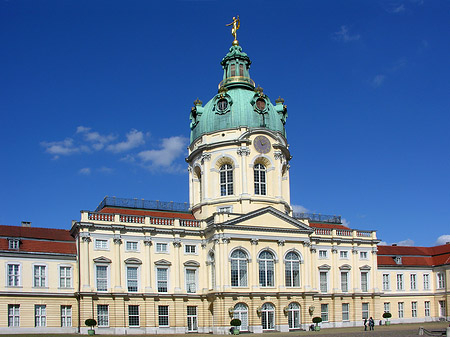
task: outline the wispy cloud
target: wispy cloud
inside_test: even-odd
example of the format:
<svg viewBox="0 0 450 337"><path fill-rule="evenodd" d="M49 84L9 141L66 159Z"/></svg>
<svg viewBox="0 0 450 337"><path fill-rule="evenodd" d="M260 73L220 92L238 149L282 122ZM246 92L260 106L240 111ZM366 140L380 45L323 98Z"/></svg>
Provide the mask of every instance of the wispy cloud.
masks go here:
<svg viewBox="0 0 450 337"><path fill-rule="evenodd" d="M91 131L91 128L82 126L78 126L77 129L76 133L79 134L83 134L84 138L84 140L90 143L92 143L92 147L97 151L103 149L105 145L111 142L117 138L117 137L111 134L107 135L102 135L98 132L94 131Z"/></svg>
<svg viewBox="0 0 450 337"><path fill-rule="evenodd" d="M134 129L133 129L128 133L126 135L126 141L123 141L116 144L111 144L107 146L107 150L116 153L128 151L137 147L144 144L145 142L143 133Z"/></svg>
<svg viewBox="0 0 450 337"><path fill-rule="evenodd" d="M406 9L404 5L405 4L392 4L387 10L388 13L396 14L404 12Z"/></svg>
<svg viewBox="0 0 450 337"><path fill-rule="evenodd" d="M179 136L172 136L174 137L164 138L162 141L161 148L157 150L148 150L138 153L138 157L143 163L151 165L148 168L162 168L160 167L170 168L177 157L183 154L187 145L188 141L187 137Z"/></svg>
<svg viewBox="0 0 450 337"><path fill-rule="evenodd" d="M414 246L415 242L411 239L408 239L404 240L397 242L397 245L400 246Z"/></svg>
<svg viewBox="0 0 450 337"><path fill-rule="evenodd" d="M350 221L346 220L345 218L341 218L342 225L348 227L350 227Z"/></svg>
<svg viewBox="0 0 450 337"><path fill-rule="evenodd" d="M378 74L372 79L371 83L374 88L378 87L382 85L386 78L386 76L382 74Z"/></svg>
<svg viewBox="0 0 450 337"><path fill-rule="evenodd" d="M73 138L67 138L62 141L57 141L51 142L43 141L39 144L45 148L45 152L49 153L49 154L53 155L53 159L58 159L60 155L66 156L82 152L89 152L90 148L84 145L76 146L75 147Z"/></svg>
<svg viewBox="0 0 450 337"><path fill-rule="evenodd" d="M436 242L436 245L443 245L447 243L448 242L450 242L450 235L447 234L443 235L439 236L439 237Z"/></svg>
<svg viewBox="0 0 450 337"><path fill-rule="evenodd" d="M91 173L91 168L85 167L87 168L83 168L79 170L79 174L86 175L90 175Z"/></svg>
<svg viewBox="0 0 450 337"><path fill-rule="evenodd" d="M342 25L339 31L333 33L332 36L334 40L340 41L347 42L359 40L361 37L361 35L359 34L351 34L347 25Z"/></svg>
<svg viewBox="0 0 450 337"><path fill-rule="evenodd" d="M305 207L301 205L291 205L293 209L293 212L296 213L310 213L310 210L309 210Z"/></svg>
<svg viewBox="0 0 450 337"><path fill-rule="evenodd" d="M107 167L103 166L104 167L101 167L97 170L102 173L110 174L114 172L114 169L112 168Z"/></svg>

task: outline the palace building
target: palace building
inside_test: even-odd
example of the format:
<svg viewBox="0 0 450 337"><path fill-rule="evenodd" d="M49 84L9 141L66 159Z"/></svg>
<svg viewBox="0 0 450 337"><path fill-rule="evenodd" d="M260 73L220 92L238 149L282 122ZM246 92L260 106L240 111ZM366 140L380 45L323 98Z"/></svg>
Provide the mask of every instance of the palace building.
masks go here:
<svg viewBox="0 0 450 337"><path fill-rule="evenodd" d="M217 94L204 104L198 98L190 112L190 142L187 159L189 178L189 204L181 204L106 197L94 211L82 211L80 221L73 221L70 231L26 227L0 226L0 323L2 333L51 332L86 332L85 319L97 319L97 334L229 333L231 318L240 318L242 332L292 331L309 328L315 316L322 317L322 328L362 325L364 318L373 317L378 322L386 310L392 314L391 323L418 322L448 319L450 263L450 244L430 248L414 247L380 246L375 231L352 229L341 224L340 217L293 213L290 202L289 168L291 156L285 130L287 109L282 98L272 101L250 77L250 59L236 40L222 60L223 76Z"/></svg>

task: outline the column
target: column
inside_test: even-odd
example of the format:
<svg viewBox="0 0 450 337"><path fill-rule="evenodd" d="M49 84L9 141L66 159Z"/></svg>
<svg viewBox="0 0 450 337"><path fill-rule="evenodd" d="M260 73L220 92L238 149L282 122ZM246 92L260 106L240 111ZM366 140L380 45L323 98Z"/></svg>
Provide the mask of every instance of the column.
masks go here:
<svg viewBox="0 0 450 337"><path fill-rule="evenodd" d="M318 283L318 272L319 274L317 263L317 249L314 245L310 247L311 259L311 283L312 289L310 290L316 291L320 289L320 287Z"/></svg>
<svg viewBox="0 0 450 337"><path fill-rule="evenodd" d="M216 278L216 284L215 289L216 291L220 291L222 290L222 286L225 284L225 280L223 278L223 270L224 268L228 268L228 266L225 261L224 262L222 256L221 251L221 247L219 238L215 237L214 240L215 256L215 260L216 266L215 264Z"/></svg>
<svg viewBox="0 0 450 337"><path fill-rule="evenodd" d="M91 291L90 282L90 273L91 265L89 259L89 243L91 242L91 238L87 236L82 236L81 239L82 249L80 246L80 253L82 250L83 254L84 255L80 259L80 266L79 264L80 271L82 278L83 279L79 281L83 283L82 284L83 291L87 291L89 292Z"/></svg>
<svg viewBox="0 0 450 337"><path fill-rule="evenodd" d="M193 185L193 181L194 177L193 170L191 166L188 167L189 185L189 199L191 208L194 205L195 201L194 196Z"/></svg>
<svg viewBox="0 0 450 337"><path fill-rule="evenodd" d="M221 265L223 269L223 273L224 281L223 285L224 287L224 291L225 291L230 288L231 278L229 274L228 261L228 254L229 252L228 247L229 242L230 244L230 239L229 237L226 237L222 238L222 247L221 252L222 256L222 260L225 263Z"/></svg>
<svg viewBox="0 0 450 337"><path fill-rule="evenodd" d="M353 292L358 292L359 286L358 282L360 270L358 268L358 251L354 246L352 249L352 256L353 254L352 261L352 270L350 273L352 276L352 282Z"/></svg>
<svg viewBox="0 0 450 337"><path fill-rule="evenodd" d="M283 194L282 193L282 171L284 156L281 151L274 151L274 156L275 160L280 160L278 171L278 197L282 198ZM274 189L274 195L275 193L275 187Z"/></svg>
<svg viewBox="0 0 450 337"><path fill-rule="evenodd" d="M286 287L285 280L283 276L283 272L284 268L283 269L284 259L284 252L285 240L279 240L277 241L278 247L278 252L277 250L278 258L278 262L276 266L276 278L275 280L278 284L278 288L280 291L284 291Z"/></svg>
<svg viewBox="0 0 450 337"><path fill-rule="evenodd" d="M201 163L203 166L203 171L201 177L203 185L202 187L203 199L201 200L206 200L210 198L208 190L208 181L211 180L210 174L211 174L209 166L206 162L209 162L211 158L211 154L209 153L202 153L201 158Z"/></svg>
<svg viewBox="0 0 450 337"><path fill-rule="evenodd" d="M121 248L122 240L120 236L116 236L113 240L114 244L114 267L115 272L114 275L115 275L114 279L115 289L118 290L122 290L122 267Z"/></svg>
<svg viewBox="0 0 450 337"><path fill-rule="evenodd" d="M175 258L172 273L175 274L175 284L174 293L178 293L182 292L181 288L182 289L181 285L183 278L182 276L184 269L181 264L181 257L180 253L181 241L180 239L174 239L173 244L175 252L174 253Z"/></svg>
<svg viewBox="0 0 450 337"><path fill-rule="evenodd" d="M242 179L241 194L244 195L248 195L247 171L248 168L247 163L247 158L250 154L250 149L246 146L242 146L237 149L237 154L242 157L241 158L241 165Z"/></svg>
<svg viewBox="0 0 450 337"><path fill-rule="evenodd" d="M251 280L249 276L249 283L250 291L259 289L259 279L258 264L257 251L258 239L256 238L252 238L251 240L250 238L251 246L251 250L252 258L251 262L252 262L249 267L253 270L251 274L253 277ZM252 283L250 287L250 282L252 282Z"/></svg>
<svg viewBox="0 0 450 337"><path fill-rule="evenodd" d="M339 277L338 272L339 270L337 266L338 266L338 253L337 249L334 245L332 248L332 269L330 272L332 279L330 286L330 288L332 291L332 293L336 293L339 292L339 287L340 289L339 282Z"/></svg>
<svg viewBox="0 0 450 337"><path fill-rule="evenodd" d="M151 237L146 237L144 240L144 249L145 265L144 270L146 267L145 278L145 289L144 287L145 292L152 292L152 287L153 283L151 278L153 266L152 264L151 253L152 242Z"/></svg>

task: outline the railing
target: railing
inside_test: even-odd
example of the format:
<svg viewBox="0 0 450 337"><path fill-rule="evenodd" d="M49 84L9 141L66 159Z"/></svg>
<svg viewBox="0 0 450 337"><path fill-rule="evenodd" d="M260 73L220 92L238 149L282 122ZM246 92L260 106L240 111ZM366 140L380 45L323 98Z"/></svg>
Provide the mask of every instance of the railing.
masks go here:
<svg viewBox="0 0 450 337"><path fill-rule="evenodd" d="M352 230L338 229L336 231L336 235L341 236L352 236Z"/></svg>
<svg viewBox="0 0 450 337"><path fill-rule="evenodd" d="M219 89L223 86L230 83L247 83L254 87L255 87L255 83L252 79L248 77L238 76L231 76L233 77L229 77L221 81L218 86Z"/></svg>
<svg viewBox="0 0 450 337"><path fill-rule="evenodd" d="M313 228L316 235L331 235L340 236L353 237L354 235L357 237L371 238L373 233L372 231L357 230L349 229L334 229L335 230L335 234L333 234L333 230L332 228Z"/></svg>
<svg viewBox="0 0 450 337"><path fill-rule="evenodd" d="M188 203L168 202L160 201L156 200L156 201L140 199L121 198L111 197L105 197L96 209L95 212L98 212L102 209L107 206L111 206L131 208L138 209L163 210L177 211L182 212L189 212L189 207Z"/></svg>
<svg viewBox="0 0 450 337"><path fill-rule="evenodd" d="M200 227L200 221L196 220L190 220L180 219L180 226L185 227Z"/></svg>
<svg viewBox="0 0 450 337"><path fill-rule="evenodd" d="M330 223L341 224L341 216L331 215L318 214L310 213L293 213L293 217L299 219L307 219L311 221L315 221L322 222Z"/></svg>
<svg viewBox="0 0 450 337"><path fill-rule="evenodd" d="M372 233L371 231L357 231L357 236L360 237L371 237Z"/></svg>
<svg viewBox="0 0 450 337"><path fill-rule="evenodd" d="M174 219L172 218L166 218L154 217L150 217L150 224L163 225L173 226L174 224Z"/></svg>
<svg viewBox="0 0 450 337"><path fill-rule="evenodd" d="M125 215L120 215L120 221L122 222L131 223L135 223L144 224L145 222L145 216L141 216Z"/></svg>
<svg viewBox="0 0 450 337"><path fill-rule="evenodd" d="M322 235L330 235L332 234L332 230L331 229L321 228L314 228L314 230L315 234Z"/></svg>
<svg viewBox="0 0 450 337"><path fill-rule="evenodd" d="M91 220L102 221L106 221L110 222L114 221L114 214L103 213L89 212L88 215L88 219Z"/></svg>

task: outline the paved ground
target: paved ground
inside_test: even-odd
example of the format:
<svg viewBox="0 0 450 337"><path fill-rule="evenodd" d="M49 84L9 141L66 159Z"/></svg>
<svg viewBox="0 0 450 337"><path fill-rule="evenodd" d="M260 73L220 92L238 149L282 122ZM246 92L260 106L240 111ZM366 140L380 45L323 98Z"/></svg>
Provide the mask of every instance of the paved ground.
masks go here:
<svg viewBox="0 0 450 337"><path fill-rule="evenodd" d="M354 337L358 336L367 337L391 337L396 336L400 337L411 336L418 336L419 327L423 326L427 330L444 330L449 326L449 322L434 322L432 323L406 324L398 324L387 326L376 326L374 331L363 331L363 327L341 328L335 328L323 329L320 331L313 332L305 331L300 331L284 333L279 332L259 334L243 334L244 337L299 337L304 336L341 337ZM181 335L134 335L137 336L180 337L210 337L213 335L207 334L183 334ZM65 334L46 334L45 337L62 337L79 336L81 335ZM9 335L17 337L44 336L41 334L21 334L19 335ZM97 335L95 336L110 337L117 337L122 335ZM6 330L0 330L0 334L3 334L7 332Z"/></svg>

